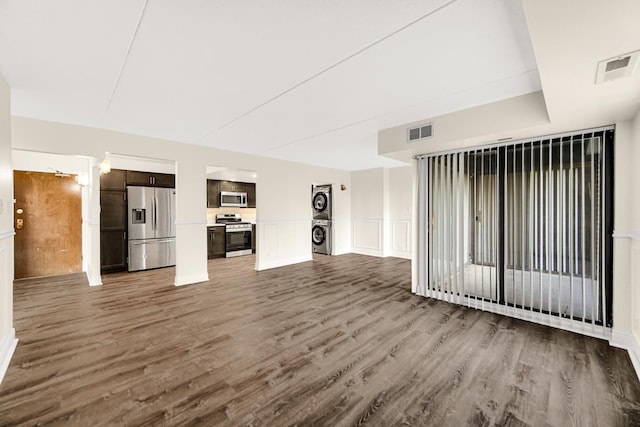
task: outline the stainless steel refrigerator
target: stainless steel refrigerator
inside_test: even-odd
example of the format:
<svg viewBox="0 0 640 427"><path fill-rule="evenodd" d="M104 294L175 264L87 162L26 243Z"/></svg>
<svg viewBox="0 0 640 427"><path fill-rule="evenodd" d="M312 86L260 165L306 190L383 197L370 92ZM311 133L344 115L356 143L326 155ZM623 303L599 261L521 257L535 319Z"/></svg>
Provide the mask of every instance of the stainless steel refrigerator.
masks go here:
<svg viewBox="0 0 640 427"><path fill-rule="evenodd" d="M150 269L175 265L175 189L134 186L127 186L128 208L128 243L129 251L128 270L133 271Z"/></svg>

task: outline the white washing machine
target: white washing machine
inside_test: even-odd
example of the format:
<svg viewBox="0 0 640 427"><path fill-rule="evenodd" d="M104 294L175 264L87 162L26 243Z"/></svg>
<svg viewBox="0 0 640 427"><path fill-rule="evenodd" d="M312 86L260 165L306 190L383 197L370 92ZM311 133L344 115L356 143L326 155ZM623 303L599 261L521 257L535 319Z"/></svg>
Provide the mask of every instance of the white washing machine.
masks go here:
<svg viewBox="0 0 640 427"><path fill-rule="evenodd" d="M312 252L314 253L331 255L331 221L327 220L312 220Z"/></svg>
<svg viewBox="0 0 640 427"><path fill-rule="evenodd" d="M312 197L313 219L322 220L332 220L332 214L331 185L319 185L312 187Z"/></svg>

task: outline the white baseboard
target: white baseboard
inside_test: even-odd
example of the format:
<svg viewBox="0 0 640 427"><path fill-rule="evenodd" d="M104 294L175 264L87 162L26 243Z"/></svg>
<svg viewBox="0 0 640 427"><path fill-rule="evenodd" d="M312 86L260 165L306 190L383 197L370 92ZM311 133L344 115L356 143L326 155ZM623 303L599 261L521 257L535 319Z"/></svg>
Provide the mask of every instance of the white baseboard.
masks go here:
<svg viewBox="0 0 640 427"><path fill-rule="evenodd" d="M0 344L0 383L1 383L8 368L12 357L18 342L15 336L15 329L11 328L5 336Z"/></svg>
<svg viewBox="0 0 640 427"><path fill-rule="evenodd" d="M261 271L290 265L309 261L313 260L312 256L304 256L290 259L273 261L272 262L262 263L258 266L256 266L256 270Z"/></svg>
<svg viewBox="0 0 640 427"><path fill-rule="evenodd" d="M347 254L352 253L352 252L351 248L344 248L342 249L334 249L334 253L331 255L343 255Z"/></svg>
<svg viewBox="0 0 640 427"><path fill-rule="evenodd" d="M623 349L627 350L630 358L635 370L638 377L640 380L640 345L633 335L625 332L616 331L612 331L612 336L610 340L610 345Z"/></svg>
<svg viewBox="0 0 640 427"><path fill-rule="evenodd" d="M87 271L86 274L88 282L90 286L100 286L103 284L101 279L101 275L94 276L91 271Z"/></svg>
<svg viewBox="0 0 640 427"><path fill-rule="evenodd" d="M352 253L362 255L378 257L384 257L384 255L382 251L377 249L364 248L360 247L353 247L352 252Z"/></svg>
<svg viewBox="0 0 640 427"><path fill-rule="evenodd" d="M174 284L176 286L182 286L187 285L204 282L209 280L208 272L204 274L185 276L176 276Z"/></svg>
<svg viewBox="0 0 640 427"><path fill-rule="evenodd" d="M412 255L410 252L396 251L391 251L388 255L388 256L405 259L411 260L412 259Z"/></svg>

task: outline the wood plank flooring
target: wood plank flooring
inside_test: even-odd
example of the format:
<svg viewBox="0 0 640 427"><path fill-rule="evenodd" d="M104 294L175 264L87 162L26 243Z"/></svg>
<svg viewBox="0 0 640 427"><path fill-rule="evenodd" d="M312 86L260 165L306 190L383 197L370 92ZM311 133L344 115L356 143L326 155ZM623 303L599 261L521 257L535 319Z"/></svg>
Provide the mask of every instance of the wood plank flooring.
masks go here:
<svg viewBox="0 0 640 427"><path fill-rule="evenodd" d="M410 294L410 261L390 258L383 259L350 254L335 257L317 256L311 262L260 272L253 271L254 256L209 260L210 282L174 288L174 268L104 276L104 286L90 288L80 274L15 282L15 325L20 341L0 390L0 425L49 425L80 426L117 425L222 425L276 426L297 425L339 426L348 425L399 426L615 426L640 425L640 386L626 352L609 347L607 342Z"/></svg>

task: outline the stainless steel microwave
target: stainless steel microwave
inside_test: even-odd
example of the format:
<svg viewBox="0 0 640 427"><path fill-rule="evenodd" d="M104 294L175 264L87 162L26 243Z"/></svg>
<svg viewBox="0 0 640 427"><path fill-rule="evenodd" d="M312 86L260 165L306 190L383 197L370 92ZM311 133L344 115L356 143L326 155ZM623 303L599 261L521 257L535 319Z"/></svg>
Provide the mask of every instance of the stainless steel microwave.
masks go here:
<svg viewBox="0 0 640 427"><path fill-rule="evenodd" d="M220 191L220 207L242 207L247 208L247 192L232 192Z"/></svg>

